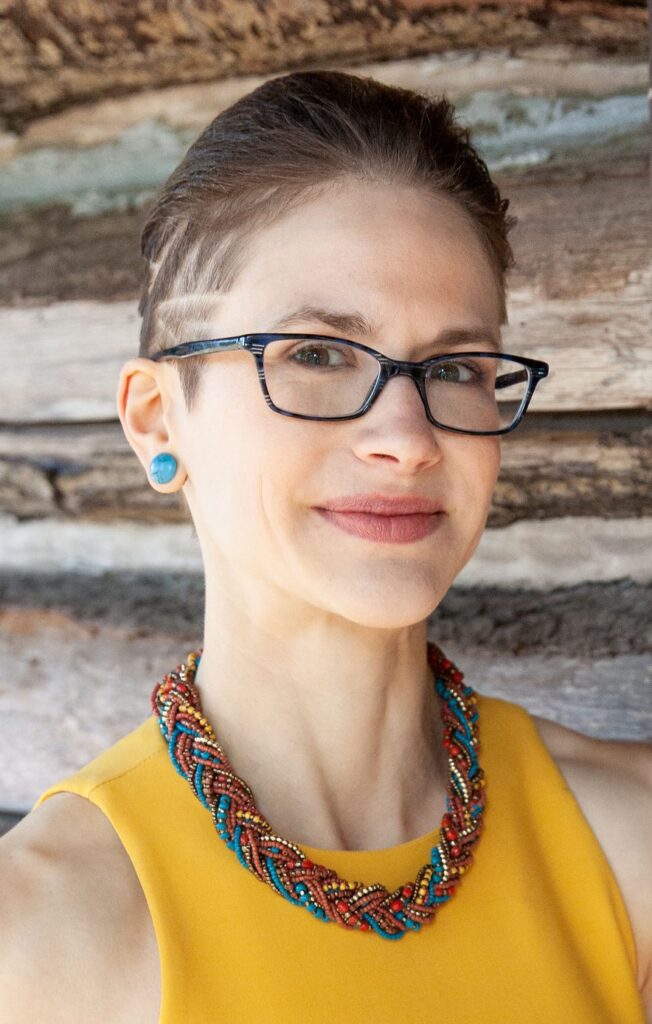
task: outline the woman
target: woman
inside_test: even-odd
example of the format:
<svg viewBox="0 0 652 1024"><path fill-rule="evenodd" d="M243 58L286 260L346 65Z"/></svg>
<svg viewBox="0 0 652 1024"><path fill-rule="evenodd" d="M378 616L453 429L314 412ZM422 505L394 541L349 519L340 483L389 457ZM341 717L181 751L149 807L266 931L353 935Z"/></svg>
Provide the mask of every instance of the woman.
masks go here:
<svg viewBox="0 0 652 1024"><path fill-rule="evenodd" d="M142 236L149 271L143 288L141 354L123 365L116 400L125 435L157 491L184 495L203 555L206 589L203 645L153 686L151 717L90 764L43 793L32 811L3 841L5 903L3 995L10 1020L170 1022L527 1021L641 1024L650 958L650 881L645 865L652 799L647 746L597 741L466 687L462 673L427 636L427 620L479 544L499 471L501 435L517 426L547 365L502 352L506 272L512 262L507 207L448 104L347 74L318 70L273 78L215 118L157 196Z"/></svg>

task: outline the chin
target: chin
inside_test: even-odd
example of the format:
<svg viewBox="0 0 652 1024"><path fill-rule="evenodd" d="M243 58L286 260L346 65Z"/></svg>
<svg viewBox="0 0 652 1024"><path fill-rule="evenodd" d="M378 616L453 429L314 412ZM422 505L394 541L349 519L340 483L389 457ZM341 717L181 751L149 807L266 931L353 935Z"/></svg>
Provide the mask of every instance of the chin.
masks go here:
<svg viewBox="0 0 652 1024"><path fill-rule="evenodd" d="M395 630L412 626L426 620L438 606L449 588L448 575L443 582L441 574L433 574L432 565L403 565L400 571L388 571L386 566L375 565L373 572L366 573L362 567L352 573L350 563L347 572L340 581L330 575L326 586L320 588L317 604L350 621L372 628Z"/></svg>

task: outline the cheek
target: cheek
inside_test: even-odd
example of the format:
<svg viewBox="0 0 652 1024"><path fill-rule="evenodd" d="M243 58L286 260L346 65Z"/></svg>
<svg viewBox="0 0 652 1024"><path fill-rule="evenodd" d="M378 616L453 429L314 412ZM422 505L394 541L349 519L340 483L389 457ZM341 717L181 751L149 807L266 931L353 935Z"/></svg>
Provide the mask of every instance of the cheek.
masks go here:
<svg viewBox="0 0 652 1024"><path fill-rule="evenodd" d="M483 488L488 506L491 502L500 468L500 441L496 438L479 438L480 443L476 450L475 470L478 486Z"/></svg>
<svg viewBox="0 0 652 1024"><path fill-rule="evenodd" d="M485 475L488 486L492 488L495 484L500 470L501 460L501 442L499 437L489 437L487 438L477 438L481 443L478 447L478 452Z"/></svg>
<svg viewBox="0 0 652 1024"><path fill-rule="evenodd" d="M451 453L451 463L455 465L454 472L463 494L472 500L476 507L489 508L500 469L501 453L499 437L469 437L459 439L461 443L457 443Z"/></svg>
<svg viewBox="0 0 652 1024"><path fill-rule="evenodd" d="M321 462L317 446L307 442L302 421L281 416L268 409L260 391L245 395L241 392L237 402L231 397L211 414L204 417L202 424L202 439L193 453L194 462L201 461L198 471L202 479L203 494L209 499L209 507L221 509L229 522L233 538L263 539L270 530L274 532L290 513L292 505L310 497L311 476Z"/></svg>

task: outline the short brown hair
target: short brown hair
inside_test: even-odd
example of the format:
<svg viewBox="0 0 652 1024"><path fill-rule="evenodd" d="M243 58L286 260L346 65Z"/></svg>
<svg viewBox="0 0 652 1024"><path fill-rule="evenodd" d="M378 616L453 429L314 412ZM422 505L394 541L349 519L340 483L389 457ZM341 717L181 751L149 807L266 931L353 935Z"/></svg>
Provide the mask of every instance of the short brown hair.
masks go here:
<svg viewBox="0 0 652 1024"><path fill-rule="evenodd" d="M246 257L247 244L257 230L274 222L282 213L348 178L408 185L452 198L470 217L494 273L501 301L501 324L506 322L505 275L515 262L507 235L518 219L506 214L510 200L501 198L485 164L469 141L470 130L456 122L454 106L443 96L435 98L373 79L333 70L296 71L271 78L224 110L205 128L156 195L142 232L141 251L148 263L139 306L142 322L139 355L145 355L180 342L205 337L213 295L229 291ZM206 355L176 362L188 410L192 407Z"/></svg>

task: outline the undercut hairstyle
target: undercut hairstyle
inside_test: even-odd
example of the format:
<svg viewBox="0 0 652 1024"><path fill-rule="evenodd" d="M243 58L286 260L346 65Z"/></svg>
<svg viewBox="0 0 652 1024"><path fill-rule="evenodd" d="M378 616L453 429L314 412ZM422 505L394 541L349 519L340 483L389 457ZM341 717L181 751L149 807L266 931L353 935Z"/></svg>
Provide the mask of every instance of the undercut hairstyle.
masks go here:
<svg viewBox="0 0 652 1024"><path fill-rule="evenodd" d="M349 180L413 187L437 198L446 197L468 216L489 262L499 296L502 324L507 323L505 278L515 261L507 236L518 218L507 214L509 199L502 199L485 163L469 141L470 129L455 122L455 109L445 96L433 97L373 79L333 70L297 71L269 79L221 112L199 136L155 196L142 231L141 252L147 263L139 305L142 320L139 355L146 356L175 344L211 337L211 315L220 296L229 292L246 260L248 247L254 235L293 208ZM207 356L175 360L187 409L193 408Z"/></svg>

